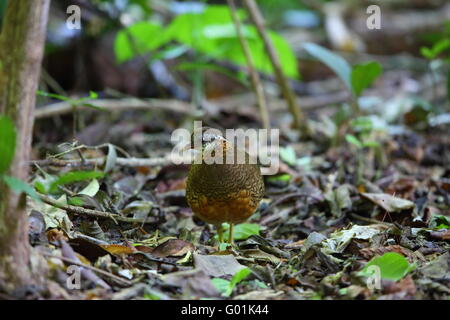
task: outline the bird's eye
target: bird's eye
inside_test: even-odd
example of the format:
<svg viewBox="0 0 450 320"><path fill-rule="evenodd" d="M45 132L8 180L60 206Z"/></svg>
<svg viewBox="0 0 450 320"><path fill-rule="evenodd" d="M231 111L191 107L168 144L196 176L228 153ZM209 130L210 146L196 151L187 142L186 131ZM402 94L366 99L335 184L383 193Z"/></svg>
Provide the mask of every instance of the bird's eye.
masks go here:
<svg viewBox="0 0 450 320"><path fill-rule="evenodd" d="M211 142L215 140L216 138L216 136L215 135L207 134L203 134L203 142Z"/></svg>
<svg viewBox="0 0 450 320"><path fill-rule="evenodd" d="M217 129L205 127L202 135L203 139L201 140L205 143L209 143L214 141L218 139L222 136L222 133Z"/></svg>

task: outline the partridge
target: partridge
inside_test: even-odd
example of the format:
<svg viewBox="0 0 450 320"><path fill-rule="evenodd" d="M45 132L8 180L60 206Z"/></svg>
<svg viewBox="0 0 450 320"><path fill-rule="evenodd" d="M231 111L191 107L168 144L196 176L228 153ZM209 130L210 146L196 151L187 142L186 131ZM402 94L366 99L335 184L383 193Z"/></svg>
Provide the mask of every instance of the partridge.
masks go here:
<svg viewBox="0 0 450 320"><path fill-rule="evenodd" d="M233 226L246 220L255 212L264 194L264 184L258 164L251 161L248 153L236 147L234 143L225 139L221 133L211 133L206 126L201 129L202 139L202 145L201 152L195 157L201 157L200 161L192 163L188 175L186 186L186 195L187 201L195 216L202 220L215 226L218 233L219 241L223 243L223 231L222 224L226 222L230 225L228 242L233 243ZM207 161L208 157L214 157L221 149L223 153L216 158L222 157L222 163L213 163ZM244 152L244 163L238 163L237 152ZM233 163L227 162L227 152L233 152ZM191 141L193 143L194 135L200 132L194 132Z"/></svg>

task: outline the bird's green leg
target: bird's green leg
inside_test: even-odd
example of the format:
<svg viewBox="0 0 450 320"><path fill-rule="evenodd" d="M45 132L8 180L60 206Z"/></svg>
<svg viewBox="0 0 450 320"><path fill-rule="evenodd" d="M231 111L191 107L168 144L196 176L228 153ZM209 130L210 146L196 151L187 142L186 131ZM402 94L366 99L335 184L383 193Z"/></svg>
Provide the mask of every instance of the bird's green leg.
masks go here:
<svg viewBox="0 0 450 320"><path fill-rule="evenodd" d="M234 229L234 225L235 224L231 223L228 225L230 226L229 229L229 243L232 244L233 244L233 237Z"/></svg>
<svg viewBox="0 0 450 320"><path fill-rule="evenodd" d="M223 228L221 223L217 225L216 226L216 227L218 235L218 239L221 244L223 241Z"/></svg>

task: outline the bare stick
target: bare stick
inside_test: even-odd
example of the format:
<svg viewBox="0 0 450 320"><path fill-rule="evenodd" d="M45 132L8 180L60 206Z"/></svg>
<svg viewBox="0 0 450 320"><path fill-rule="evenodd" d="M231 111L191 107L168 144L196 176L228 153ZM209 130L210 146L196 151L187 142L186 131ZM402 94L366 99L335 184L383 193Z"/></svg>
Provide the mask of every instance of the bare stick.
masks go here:
<svg viewBox="0 0 450 320"><path fill-rule="evenodd" d="M231 15L235 25L237 34L245 56L247 63L249 71L253 89L255 93L259 110L261 115L262 124L265 129L270 129L270 124L266 101L264 94L263 88L258 74L255 69L253 60L248 43L246 39L242 33L240 21L238 16L236 12L236 8L234 0L227 0L229 6L231 10Z"/></svg>
<svg viewBox="0 0 450 320"><path fill-rule="evenodd" d="M88 265L82 263L82 262L71 259L64 257L47 253L46 251L42 254L50 258L56 258L61 260L70 264L77 265L84 268L94 271L110 278L125 285L129 286L133 284L132 282L128 280L115 275L111 273L95 267Z"/></svg>
<svg viewBox="0 0 450 320"><path fill-rule="evenodd" d="M31 162L40 166L75 167L80 167L93 165L94 166L99 166L103 165L106 161L106 157L100 158L88 158L83 160L81 159L69 159L71 160L51 158L43 160L35 160ZM128 167L143 167L162 166L171 164L170 153L167 157L150 158L117 158L115 164L119 166Z"/></svg>
<svg viewBox="0 0 450 320"><path fill-rule="evenodd" d="M100 99L88 100L84 102L103 108L107 111L121 111L133 109L138 110L144 110L161 109L181 113L190 114L195 113L193 106L189 103L178 100L168 99L147 99L127 98L125 99ZM35 119L49 117L63 114L71 112L73 109L73 103L63 101L40 107L35 109L34 114ZM80 106L84 105L80 102Z"/></svg>
<svg viewBox="0 0 450 320"><path fill-rule="evenodd" d="M300 130L302 134L309 135L310 130L309 129L307 123L293 92L289 85L288 81L284 75L280 63L279 58L267 33L264 26L265 23L257 5L254 0L244 0L244 3L248 10L251 18L257 29L263 41L276 75L277 81L281 88L284 96L287 101L289 110L293 117L294 123L294 127Z"/></svg>
<svg viewBox="0 0 450 320"><path fill-rule="evenodd" d="M62 204L52 198L42 194L39 194L39 198L44 202L55 207L75 214L87 216L91 216L101 218L108 218L113 219L117 224L117 221L125 222L130 223L151 223L152 221L145 219L124 217L120 215L102 211L96 210L88 209L81 207L69 205Z"/></svg>

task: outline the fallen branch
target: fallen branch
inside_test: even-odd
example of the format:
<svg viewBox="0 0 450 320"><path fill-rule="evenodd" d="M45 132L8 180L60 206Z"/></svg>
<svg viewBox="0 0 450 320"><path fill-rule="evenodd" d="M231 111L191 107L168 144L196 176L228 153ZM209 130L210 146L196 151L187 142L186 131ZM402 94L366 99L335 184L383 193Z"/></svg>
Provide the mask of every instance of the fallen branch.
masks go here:
<svg viewBox="0 0 450 320"><path fill-rule="evenodd" d="M56 255L51 254L44 252L43 254L48 257L51 258L56 258L61 260L70 264L79 266L101 274L115 280L115 281L120 282L127 286L131 286L133 283L130 281L98 268L84 264L75 260Z"/></svg>
<svg viewBox="0 0 450 320"><path fill-rule="evenodd" d="M44 202L50 205L68 212L80 215L101 218L108 218L113 219L116 224L118 220L119 221L129 223L141 223L141 224L154 222L149 219L135 218L124 217L120 215L111 213L109 212L105 212L97 210L88 209L81 207L69 205L62 204L52 198L42 194L39 194L39 198Z"/></svg>
<svg viewBox="0 0 450 320"><path fill-rule="evenodd" d="M198 113L192 104L180 100L168 99L167 100L161 99L148 99L127 98L123 99L96 99L83 101L79 106L82 107L84 102L104 109L107 111L111 111L140 110L152 110L157 109L171 111L179 113L201 116L195 113ZM35 119L37 119L59 115L65 114L73 111L74 103L63 101L40 107L35 109L34 114Z"/></svg>
<svg viewBox="0 0 450 320"><path fill-rule="evenodd" d="M95 166L100 166L106 163L106 156L101 158L74 159L63 159L51 158L43 160L35 160L31 161L32 164L36 164L40 166L74 167ZM169 153L166 157L150 158L117 158L115 164L115 165L127 167L142 167L163 166L171 164L172 161Z"/></svg>

